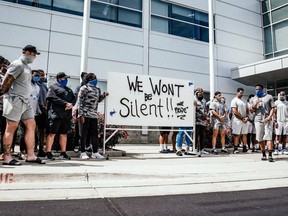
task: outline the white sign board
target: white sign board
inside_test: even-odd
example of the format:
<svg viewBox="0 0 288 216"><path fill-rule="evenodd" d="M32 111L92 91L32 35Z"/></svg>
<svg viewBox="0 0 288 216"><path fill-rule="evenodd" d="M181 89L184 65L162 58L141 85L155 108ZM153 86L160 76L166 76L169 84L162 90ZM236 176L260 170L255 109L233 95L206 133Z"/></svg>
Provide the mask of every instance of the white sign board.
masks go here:
<svg viewBox="0 0 288 216"><path fill-rule="evenodd" d="M107 90L109 95L106 99L106 114L107 124L118 125L141 126L164 126L187 127L192 127L194 115L193 116L194 107L193 103L194 97L194 86L192 81L168 78L143 75L132 74L112 73L112 72L108 74L108 83Z"/></svg>

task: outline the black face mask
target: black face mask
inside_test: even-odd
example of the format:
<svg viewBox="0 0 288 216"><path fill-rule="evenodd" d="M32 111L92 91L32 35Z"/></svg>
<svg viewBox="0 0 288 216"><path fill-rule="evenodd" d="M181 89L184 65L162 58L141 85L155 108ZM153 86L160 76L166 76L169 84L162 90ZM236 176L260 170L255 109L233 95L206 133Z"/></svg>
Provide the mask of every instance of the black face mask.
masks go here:
<svg viewBox="0 0 288 216"><path fill-rule="evenodd" d="M200 100L204 99L203 98L203 96L197 98Z"/></svg>

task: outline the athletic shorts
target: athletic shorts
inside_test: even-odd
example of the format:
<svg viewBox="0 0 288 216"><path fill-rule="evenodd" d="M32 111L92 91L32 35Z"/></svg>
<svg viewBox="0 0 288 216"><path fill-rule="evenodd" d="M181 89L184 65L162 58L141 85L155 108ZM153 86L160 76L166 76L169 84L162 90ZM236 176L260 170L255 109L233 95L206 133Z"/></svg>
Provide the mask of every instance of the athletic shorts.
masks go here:
<svg viewBox="0 0 288 216"><path fill-rule="evenodd" d="M264 141L268 141L272 140L273 130L273 121L268 122L270 123L265 124L261 122L261 123L259 122L255 122L256 136L256 140L259 142Z"/></svg>
<svg viewBox="0 0 288 216"><path fill-rule="evenodd" d="M57 119L48 119L47 123L46 134L67 134L68 132L71 128L71 119L59 118L55 118Z"/></svg>
<svg viewBox="0 0 288 216"><path fill-rule="evenodd" d="M29 119L34 118L34 112L31 105L30 105L29 101L25 101L19 97L13 96L5 98L4 96L3 101L3 116L7 119L11 121L17 121Z"/></svg>
<svg viewBox="0 0 288 216"><path fill-rule="evenodd" d="M281 134L285 135L288 135L288 122L278 122L278 128L275 128L275 134L278 135L283 135Z"/></svg>
<svg viewBox="0 0 288 216"><path fill-rule="evenodd" d="M169 135L170 134L171 127L159 127L160 130L160 134L162 137L163 135ZM167 130L167 131L161 131L161 129L164 129ZM169 130L169 131L168 131Z"/></svg>
<svg viewBox="0 0 288 216"><path fill-rule="evenodd" d="M237 135L246 134L248 133L248 123L244 123L243 121L237 120L233 120L232 123L232 128L233 134Z"/></svg>
<svg viewBox="0 0 288 216"><path fill-rule="evenodd" d="M217 122L213 124L213 130L226 130L226 126L225 123Z"/></svg>
<svg viewBox="0 0 288 216"><path fill-rule="evenodd" d="M250 122L248 122L248 134L256 134L256 130L254 124Z"/></svg>
<svg viewBox="0 0 288 216"><path fill-rule="evenodd" d="M47 125L47 115L43 113L42 114L35 116L35 119L37 127L41 129L45 129Z"/></svg>

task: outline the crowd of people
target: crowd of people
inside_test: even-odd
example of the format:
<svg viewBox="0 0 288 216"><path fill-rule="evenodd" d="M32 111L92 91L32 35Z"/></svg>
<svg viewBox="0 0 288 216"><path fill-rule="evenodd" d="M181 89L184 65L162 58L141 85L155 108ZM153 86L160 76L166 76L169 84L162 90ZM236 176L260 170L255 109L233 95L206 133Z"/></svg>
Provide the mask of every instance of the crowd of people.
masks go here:
<svg viewBox="0 0 288 216"><path fill-rule="evenodd" d="M172 150L168 150L168 143L169 127L164 128L165 132L160 129L160 149L159 153L166 153L173 152L180 156L192 154L212 154L217 155L219 152L216 147L218 142L221 147L220 153L225 154L230 153L226 146L232 145L234 154L239 154L239 145L241 145L243 153L248 153L261 151L262 155L261 160L274 162L273 155L288 154L288 102L284 91L280 91L276 100L269 94L265 93L262 85L258 83L255 87L255 95L250 94L246 102L243 98L244 92L244 88L237 88L236 95L231 101L230 108L226 103L226 98L222 96L220 91L215 91L212 102L207 102L204 98L204 92L202 88L195 89L194 102L196 112L195 127L195 150L191 149L192 134L193 128L179 128L177 136L172 137ZM184 135L186 138L186 149L182 149ZM227 144L227 136L233 137L228 142L232 142ZM173 134L178 131L173 129ZM211 148L210 153L206 148ZM178 145L175 146L174 142Z"/></svg>
<svg viewBox="0 0 288 216"><path fill-rule="evenodd" d="M0 159L3 165L17 166L23 164L18 160L24 160L28 163L46 164L43 158L50 160L55 160L52 150L56 135L59 135L60 154L59 159L70 160L70 156L66 153L67 139L67 134L71 127L71 118L75 118L75 137L74 141L75 151L80 151L80 159L92 158L97 159L106 159L103 155L99 153L97 104L106 98L109 94L100 90L97 86L97 76L93 73L81 73L82 82L73 92L67 85L70 77L62 71L56 75L56 82L48 87L45 73L42 69L32 70L28 65L34 62L36 56L40 55L35 46L27 45L22 50L22 55L12 63L0 55L0 81L1 85L0 100L0 118L1 138ZM231 101L230 106L226 104L226 99L219 91L215 91L213 101L207 102L204 98L204 92L202 88L197 88L194 93L195 119L195 143L196 149L192 149L192 136L194 132L193 127L181 127L177 128L161 127L159 140L160 146L160 153L167 153L174 152L177 156L201 154L229 154L227 147L227 136L234 137L230 141L234 147L233 154L239 154L240 144L244 153L262 151L262 159L274 163L273 155L288 154L288 102L284 91L279 92L277 100L265 92L261 84L256 84L255 89L255 95L249 95L247 102L243 99L244 89L239 87L236 91L236 96ZM20 151L17 161L12 153L16 142L18 127L20 132ZM168 138L172 128L172 150L168 149ZM92 143L91 154L87 154L87 150ZM186 148L181 148L185 142ZM220 144L221 150L216 149Z"/></svg>
<svg viewBox="0 0 288 216"><path fill-rule="evenodd" d="M33 63L37 56L40 55L35 46L27 45L22 50L22 55L12 63L2 56L0 56L0 81L1 85L0 104L0 118L1 138L0 159L3 165L18 166L22 164L19 160L24 160L28 163L45 164L44 157L48 160L56 160L52 153L52 148L56 134L59 135L60 154L59 159L70 160L70 156L66 152L67 138L67 134L70 129L73 116L77 119L75 134L81 145L81 150L80 159L86 159L90 158L99 159L107 159L98 152L98 125L97 116L98 104L109 94L104 91L103 95L97 86L97 76L93 73L82 73L82 84L78 86L74 93L67 85L70 77L63 72L59 72L56 76L56 82L47 88L47 80L44 71L40 69L36 70L31 70L29 64ZM20 151L17 159L14 157L13 152L17 136L18 127L20 132ZM92 144L92 154L88 156L85 151L87 144Z"/></svg>

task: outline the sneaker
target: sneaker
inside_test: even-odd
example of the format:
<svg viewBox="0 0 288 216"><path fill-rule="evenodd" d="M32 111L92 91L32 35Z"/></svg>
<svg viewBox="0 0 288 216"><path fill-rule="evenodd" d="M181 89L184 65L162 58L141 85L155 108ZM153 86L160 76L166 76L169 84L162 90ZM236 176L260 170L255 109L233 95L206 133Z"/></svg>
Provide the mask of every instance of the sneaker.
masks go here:
<svg viewBox="0 0 288 216"><path fill-rule="evenodd" d="M196 155L197 153L198 152L190 151L185 151L184 154L187 155Z"/></svg>
<svg viewBox="0 0 288 216"><path fill-rule="evenodd" d="M176 154L178 156L183 156L183 155L182 151L177 151Z"/></svg>
<svg viewBox="0 0 288 216"><path fill-rule="evenodd" d="M80 151L80 146L75 146L73 150L76 154L77 153Z"/></svg>
<svg viewBox="0 0 288 216"><path fill-rule="evenodd" d="M49 160L55 160L55 158L51 152L46 152L46 158Z"/></svg>
<svg viewBox="0 0 288 216"><path fill-rule="evenodd" d="M211 152L211 154L218 155L218 153L216 149L212 149Z"/></svg>
<svg viewBox="0 0 288 216"><path fill-rule="evenodd" d="M238 149L234 149L233 153L235 154L239 154L239 150Z"/></svg>
<svg viewBox="0 0 288 216"><path fill-rule="evenodd" d="M89 146L90 147L85 147L85 151L88 152L92 152L92 148Z"/></svg>
<svg viewBox="0 0 288 216"><path fill-rule="evenodd" d="M105 159L107 158L103 156L98 152L94 153L92 153L91 158L96 159Z"/></svg>
<svg viewBox="0 0 288 216"><path fill-rule="evenodd" d="M27 158L25 154L20 153L20 154L18 158L20 160L26 160Z"/></svg>
<svg viewBox="0 0 288 216"><path fill-rule="evenodd" d="M80 157L80 159L89 159L89 156L85 153L87 152L81 152Z"/></svg>
<svg viewBox="0 0 288 216"><path fill-rule="evenodd" d="M226 149L221 149L221 153L225 154L229 154L228 150Z"/></svg>
<svg viewBox="0 0 288 216"><path fill-rule="evenodd" d="M274 149L273 155L279 155L279 151L276 149L275 151Z"/></svg>
<svg viewBox="0 0 288 216"><path fill-rule="evenodd" d="M282 152L282 154L287 155L288 155L288 150L287 149L283 149Z"/></svg>
<svg viewBox="0 0 288 216"><path fill-rule="evenodd" d="M270 156L269 155L268 161L271 162L275 162L275 160Z"/></svg>
<svg viewBox="0 0 288 216"><path fill-rule="evenodd" d="M264 161L268 160L267 159L267 157L266 156L262 156L261 160Z"/></svg>
<svg viewBox="0 0 288 216"><path fill-rule="evenodd" d="M40 150L37 155L37 157L46 157L46 154L44 150Z"/></svg>
<svg viewBox="0 0 288 216"><path fill-rule="evenodd" d="M64 160L71 160L71 157L66 154L68 153L64 152L61 152L59 158L59 159Z"/></svg>
<svg viewBox="0 0 288 216"><path fill-rule="evenodd" d="M243 148L242 152L243 150L243 153L249 152L248 151L247 145L244 145Z"/></svg>
<svg viewBox="0 0 288 216"><path fill-rule="evenodd" d="M201 154L205 154L208 155L209 153L206 149L202 149L200 152Z"/></svg>
<svg viewBox="0 0 288 216"><path fill-rule="evenodd" d="M159 153L169 153L167 150L163 149L164 150L160 150Z"/></svg>

